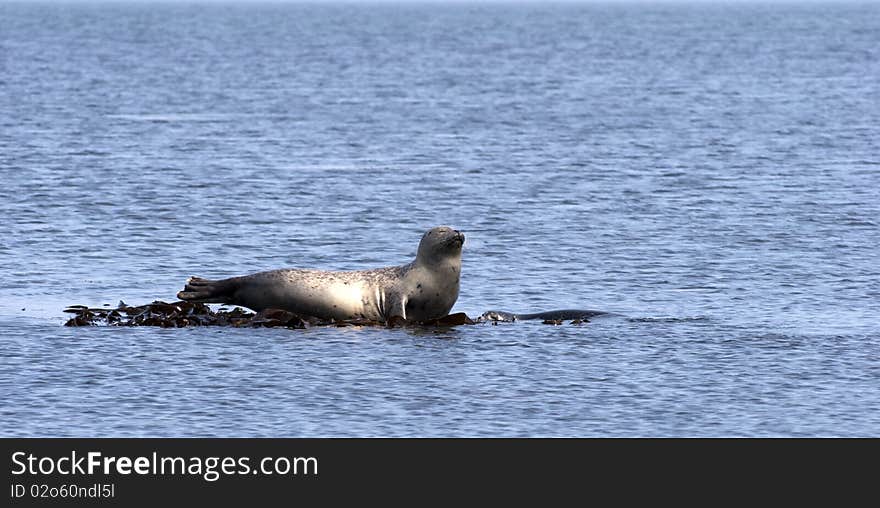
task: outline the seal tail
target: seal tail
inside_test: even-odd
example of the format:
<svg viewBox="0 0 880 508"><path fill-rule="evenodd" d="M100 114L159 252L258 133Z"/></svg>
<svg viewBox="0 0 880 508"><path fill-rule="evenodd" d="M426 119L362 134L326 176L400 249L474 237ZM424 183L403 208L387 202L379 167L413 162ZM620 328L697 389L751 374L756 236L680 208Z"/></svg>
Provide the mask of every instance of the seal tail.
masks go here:
<svg viewBox="0 0 880 508"><path fill-rule="evenodd" d="M187 281L183 291L178 292L176 296L182 300L200 303L230 303L234 295L237 285L233 279L213 280L192 276Z"/></svg>

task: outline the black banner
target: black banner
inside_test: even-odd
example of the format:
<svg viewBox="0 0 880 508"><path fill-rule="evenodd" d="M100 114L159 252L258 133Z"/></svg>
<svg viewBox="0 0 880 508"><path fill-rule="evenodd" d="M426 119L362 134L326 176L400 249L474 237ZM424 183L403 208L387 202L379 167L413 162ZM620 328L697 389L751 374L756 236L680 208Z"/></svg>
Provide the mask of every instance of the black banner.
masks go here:
<svg viewBox="0 0 880 508"><path fill-rule="evenodd" d="M845 483L848 493L874 484L873 464L880 451L877 440L735 440L471 439L5 439L1 441L8 485L4 494L11 506L88 504L92 506L140 503L201 502L289 504L301 501L341 502L365 495L372 499L398 499L415 490L425 497L418 502L466 500L473 493L505 498L526 495L542 499L570 496L612 495L618 500L650 494L673 498L688 497L709 486L728 496L753 491L806 491L836 479Z"/></svg>

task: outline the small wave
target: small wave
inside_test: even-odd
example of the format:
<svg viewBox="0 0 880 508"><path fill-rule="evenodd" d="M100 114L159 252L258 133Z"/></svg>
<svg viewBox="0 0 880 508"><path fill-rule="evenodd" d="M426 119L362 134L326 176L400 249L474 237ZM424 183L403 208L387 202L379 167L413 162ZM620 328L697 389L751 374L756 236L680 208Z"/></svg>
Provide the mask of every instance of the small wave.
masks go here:
<svg viewBox="0 0 880 508"><path fill-rule="evenodd" d="M692 322L710 321L712 319L707 316L691 316L689 317L638 317L628 318L627 321L632 322L657 323L669 323Z"/></svg>
<svg viewBox="0 0 880 508"><path fill-rule="evenodd" d="M228 114L199 114L177 113L168 113L166 114L118 114L106 115L107 118L120 120L164 123L181 122L227 122L234 121L238 115Z"/></svg>

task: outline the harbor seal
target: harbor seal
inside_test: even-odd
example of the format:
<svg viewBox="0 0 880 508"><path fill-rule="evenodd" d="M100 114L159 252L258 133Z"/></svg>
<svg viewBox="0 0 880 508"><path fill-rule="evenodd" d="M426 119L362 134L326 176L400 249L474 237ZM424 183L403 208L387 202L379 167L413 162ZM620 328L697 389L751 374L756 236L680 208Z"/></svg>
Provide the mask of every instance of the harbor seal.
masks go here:
<svg viewBox="0 0 880 508"><path fill-rule="evenodd" d="M427 231L422 237L415 260L405 265L358 271L327 271L300 269L280 269L220 280L210 280L192 276L178 295L181 300L205 303L222 303L242 306L258 311L270 308L283 309L297 314L325 319L346 320L364 319L373 321L388 322L395 318L418 322L438 319L447 315L458 298L461 266L461 253L465 237L461 232L442 225Z"/></svg>

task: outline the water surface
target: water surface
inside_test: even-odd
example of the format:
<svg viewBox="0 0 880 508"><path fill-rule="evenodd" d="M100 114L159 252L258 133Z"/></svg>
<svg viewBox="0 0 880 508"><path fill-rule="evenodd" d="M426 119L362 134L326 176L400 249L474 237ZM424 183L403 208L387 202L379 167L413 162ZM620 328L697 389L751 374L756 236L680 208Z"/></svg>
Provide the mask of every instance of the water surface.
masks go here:
<svg viewBox="0 0 880 508"><path fill-rule="evenodd" d="M876 4L746 5L386 6L366 5L67 5L0 3L0 379L0 435L12 436L876 436L880 427L880 271L877 263L880 240L880 10ZM328 328L306 330L248 329L63 328L63 307L172 300L189 274L217 278L281 267L356 269L407 263L425 229L450 224L467 233L461 294L454 310L477 315L488 309L529 312L559 308L593 308L621 314L580 326L529 322L436 329Z"/></svg>

